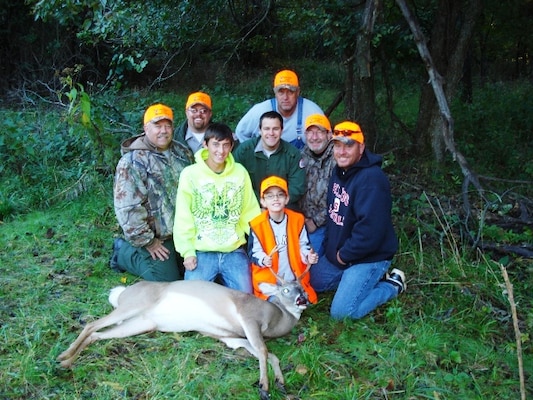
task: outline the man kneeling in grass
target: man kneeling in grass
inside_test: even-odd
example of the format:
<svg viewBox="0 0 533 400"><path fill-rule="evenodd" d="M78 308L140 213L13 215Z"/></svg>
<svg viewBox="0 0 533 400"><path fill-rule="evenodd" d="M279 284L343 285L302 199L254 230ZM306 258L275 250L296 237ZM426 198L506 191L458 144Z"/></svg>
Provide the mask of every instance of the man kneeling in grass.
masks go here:
<svg viewBox="0 0 533 400"><path fill-rule="evenodd" d="M331 307L331 316L337 319L347 318L360 319L382 304L396 297L406 289L404 272L394 268L389 275L387 271L398 248L398 242L391 219L391 209L392 203L389 181L381 168L382 158L366 149L361 128L355 123L347 121L335 126L332 138L334 142L334 157L337 163L330 180L327 197L328 211L328 218L324 244L325 254L310 270L311 276L311 284L317 292L336 290Z"/></svg>

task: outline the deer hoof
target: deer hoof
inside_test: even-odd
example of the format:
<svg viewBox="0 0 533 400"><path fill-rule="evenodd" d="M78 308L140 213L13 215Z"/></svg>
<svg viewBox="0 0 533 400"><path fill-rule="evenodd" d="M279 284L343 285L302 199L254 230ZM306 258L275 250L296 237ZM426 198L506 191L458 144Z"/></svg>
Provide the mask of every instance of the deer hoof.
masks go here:
<svg viewBox="0 0 533 400"><path fill-rule="evenodd" d="M286 389L284 383L278 380L277 379L275 383L276 385L276 386L281 393L285 395L286 393Z"/></svg>
<svg viewBox="0 0 533 400"><path fill-rule="evenodd" d="M260 395L260 400L270 400L271 398L269 392L261 388L259 389Z"/></svg>

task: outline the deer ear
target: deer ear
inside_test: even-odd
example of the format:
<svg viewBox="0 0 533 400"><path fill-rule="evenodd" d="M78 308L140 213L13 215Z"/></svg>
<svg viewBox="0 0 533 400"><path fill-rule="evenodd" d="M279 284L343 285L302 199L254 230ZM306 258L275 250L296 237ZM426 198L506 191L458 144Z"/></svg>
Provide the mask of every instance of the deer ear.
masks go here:
<svg viewBox="0 0 533 400"><path fill-rule="evenodd" d="M273 295L277 293L277 290L278 286L274 284L263 282L258 284L259 289L267 296Z"/></svg>

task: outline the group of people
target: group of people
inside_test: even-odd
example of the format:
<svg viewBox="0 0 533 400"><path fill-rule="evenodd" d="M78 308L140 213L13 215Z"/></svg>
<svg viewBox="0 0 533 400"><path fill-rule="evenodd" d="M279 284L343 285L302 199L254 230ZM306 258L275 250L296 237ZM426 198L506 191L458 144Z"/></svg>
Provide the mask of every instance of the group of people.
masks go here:
<svg viewBox="0 0 533 400"><path fill-rule="evenodd" d="M114 185L115 214L125 236L114 240L110 265L113 270L132 273L146 280L171 281L180 279L216 281L226 286L269 300L260 290L259 282L276 282L277 277L287 280L299 279L312 304L318 301L317 293L335 291L331 307L331 317L338 319L363 317L382 304L396 297L406 289L405 274L399 269L388 270L399 245L390 216L392 203L389 181L381 168L382 158L365 147L364 135L358 123L345 121L332 128L328 119L317 104L301 96L298 76L293 71L284 70L275 75L273 89L275 97L252 107L239 122L234 132L228 125L212 121L212 101L208 94L200 92L190 94L185 105L186 120L175 129L173 109L163 104L150 105L144 113L144 133L123 142Z"/></svg>

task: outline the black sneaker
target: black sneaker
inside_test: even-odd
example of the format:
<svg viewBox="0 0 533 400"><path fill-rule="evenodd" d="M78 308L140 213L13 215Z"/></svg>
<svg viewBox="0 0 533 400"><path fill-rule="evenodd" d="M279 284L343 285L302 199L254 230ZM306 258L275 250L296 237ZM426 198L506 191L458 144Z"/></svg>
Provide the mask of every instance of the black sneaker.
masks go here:
<svg viewBox="0 0 533 400"><path fill-rule="evenodd" d="M122 246L125 241L121 238L118 238L114 240L112 248L112 254L110 258L109 263L111 269L116 272L124 272L124 268L123 270L118 264L118 254L119 250Z"/></svg>
<svg viewBox="0 0 533 400"><path fill-rule="evenodd" d="M398 269L393 269L386 279L385 279L387 282L392 284L398 288L398 294L402 293L406 290L407 286L405 282L405 276L404 272Z"/></svg>

